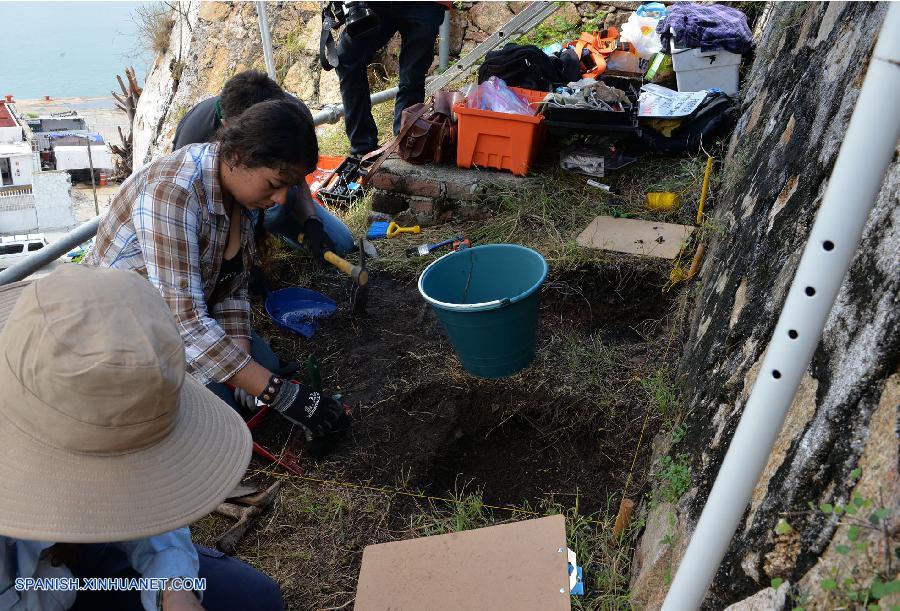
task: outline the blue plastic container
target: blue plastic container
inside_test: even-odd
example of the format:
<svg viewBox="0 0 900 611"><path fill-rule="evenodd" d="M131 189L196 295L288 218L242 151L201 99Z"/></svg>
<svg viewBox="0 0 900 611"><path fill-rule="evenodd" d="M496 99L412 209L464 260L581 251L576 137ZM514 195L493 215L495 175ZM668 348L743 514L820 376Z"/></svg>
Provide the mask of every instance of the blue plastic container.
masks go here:
<svg viewBox="0 0 900 611"><path fill-rule="evenodd" d="M472 375L485 378L502 378L513 374L528 366L534 357L539 309L539 289L547 275L548 267L543 257L532 249L510 244L493 244L474 247L445 255L427 267L418 280L419 291L432 307L447 333L464 369Z"/></svg>
<svg viewBox="0 0 900 611"><path fill-rule="evenodd" d="M320 319L330 316L336 309L336 303L325 295L312 290L299 287L289 287L274 291L268 294L265 303L265 309L275 324L286 331L293 332L309 338L315 334Z"/></svg>

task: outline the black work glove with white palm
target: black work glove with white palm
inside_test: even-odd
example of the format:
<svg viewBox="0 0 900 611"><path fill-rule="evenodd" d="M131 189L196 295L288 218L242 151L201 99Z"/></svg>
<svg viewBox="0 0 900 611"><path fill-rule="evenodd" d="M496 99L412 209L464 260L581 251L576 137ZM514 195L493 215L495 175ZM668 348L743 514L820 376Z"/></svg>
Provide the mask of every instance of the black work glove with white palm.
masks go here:
<svg viewBox="0 0 900 611"><path fill-rule="evenodd" d="M257 398L295 424L302 425L315 436L327 435L341 428L346 428L346 417L342 405L334 399L324 396L319 392L295 380L289 380L273 374L263 391Z"/></svg>
<svg viewBox="0 0 900 611"><path fill-rule="evenodd" d="M324 266L324 253L328 250L334 250L334 244L325 231L322 223L318 218L310 217L305 220L303 227L303 245L307 247L314 261L320 266Z"/></svg>

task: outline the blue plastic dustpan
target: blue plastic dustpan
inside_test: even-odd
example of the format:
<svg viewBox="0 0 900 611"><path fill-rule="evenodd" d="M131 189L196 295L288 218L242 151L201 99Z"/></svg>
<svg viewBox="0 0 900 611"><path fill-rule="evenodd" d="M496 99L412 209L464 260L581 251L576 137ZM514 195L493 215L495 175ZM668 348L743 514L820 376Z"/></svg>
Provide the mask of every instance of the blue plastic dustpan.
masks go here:
<svg viewBox="0 0 900 611"><path fill-rule="evenodd" d="M308 338L315 334L320 319L330 316L336 309L336 303L325 295L312 290L296 287L290 287L271 292L265 300L265 309L275 324L285 330L293 332Z"/></svg>

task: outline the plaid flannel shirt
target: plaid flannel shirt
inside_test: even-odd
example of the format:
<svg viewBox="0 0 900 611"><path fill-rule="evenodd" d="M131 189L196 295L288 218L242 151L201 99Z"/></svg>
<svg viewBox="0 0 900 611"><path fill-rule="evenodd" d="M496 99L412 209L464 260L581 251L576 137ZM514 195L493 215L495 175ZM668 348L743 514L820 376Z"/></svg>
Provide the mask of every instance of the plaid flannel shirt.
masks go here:
<svg viewBox="0 0 900 611"><path fill-rule="evenodd" d="M228 239L229 222L219 178L219 144L192 144L142 167L124 182L99 226L94 245L85 259L88 265L134 270L147 278L158 290L172 312L184 340L188 371L202 384L229 379L250 360L250 356L236 344L233 338L250 338L250 309L247 293L249 270L255 257L252 217L248 211L241 209L241 252L245 271L233 280L222 298L210 304Z"/></svg>

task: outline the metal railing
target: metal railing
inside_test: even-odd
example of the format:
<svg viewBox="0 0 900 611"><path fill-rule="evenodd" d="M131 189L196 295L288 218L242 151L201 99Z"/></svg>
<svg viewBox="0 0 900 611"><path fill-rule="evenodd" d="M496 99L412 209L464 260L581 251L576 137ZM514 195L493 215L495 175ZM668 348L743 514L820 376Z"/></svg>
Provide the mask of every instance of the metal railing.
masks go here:
<svg viewBox="0 0 900 611"><path fill-rule="evenodd" d="M0 187L0 198L5 197L10 197L26 195L31 195L33 192L32 185L18 185L12 186Z"/></svg>
<svg viewBox="0 0 900 611"><path fill-rule="evenodd" d="M62 238L39 250L18 263L0 272L0 286L21 280L27 277L68 252L79 245L95 236L102 217L95 217L81 225Z"/></svg>

